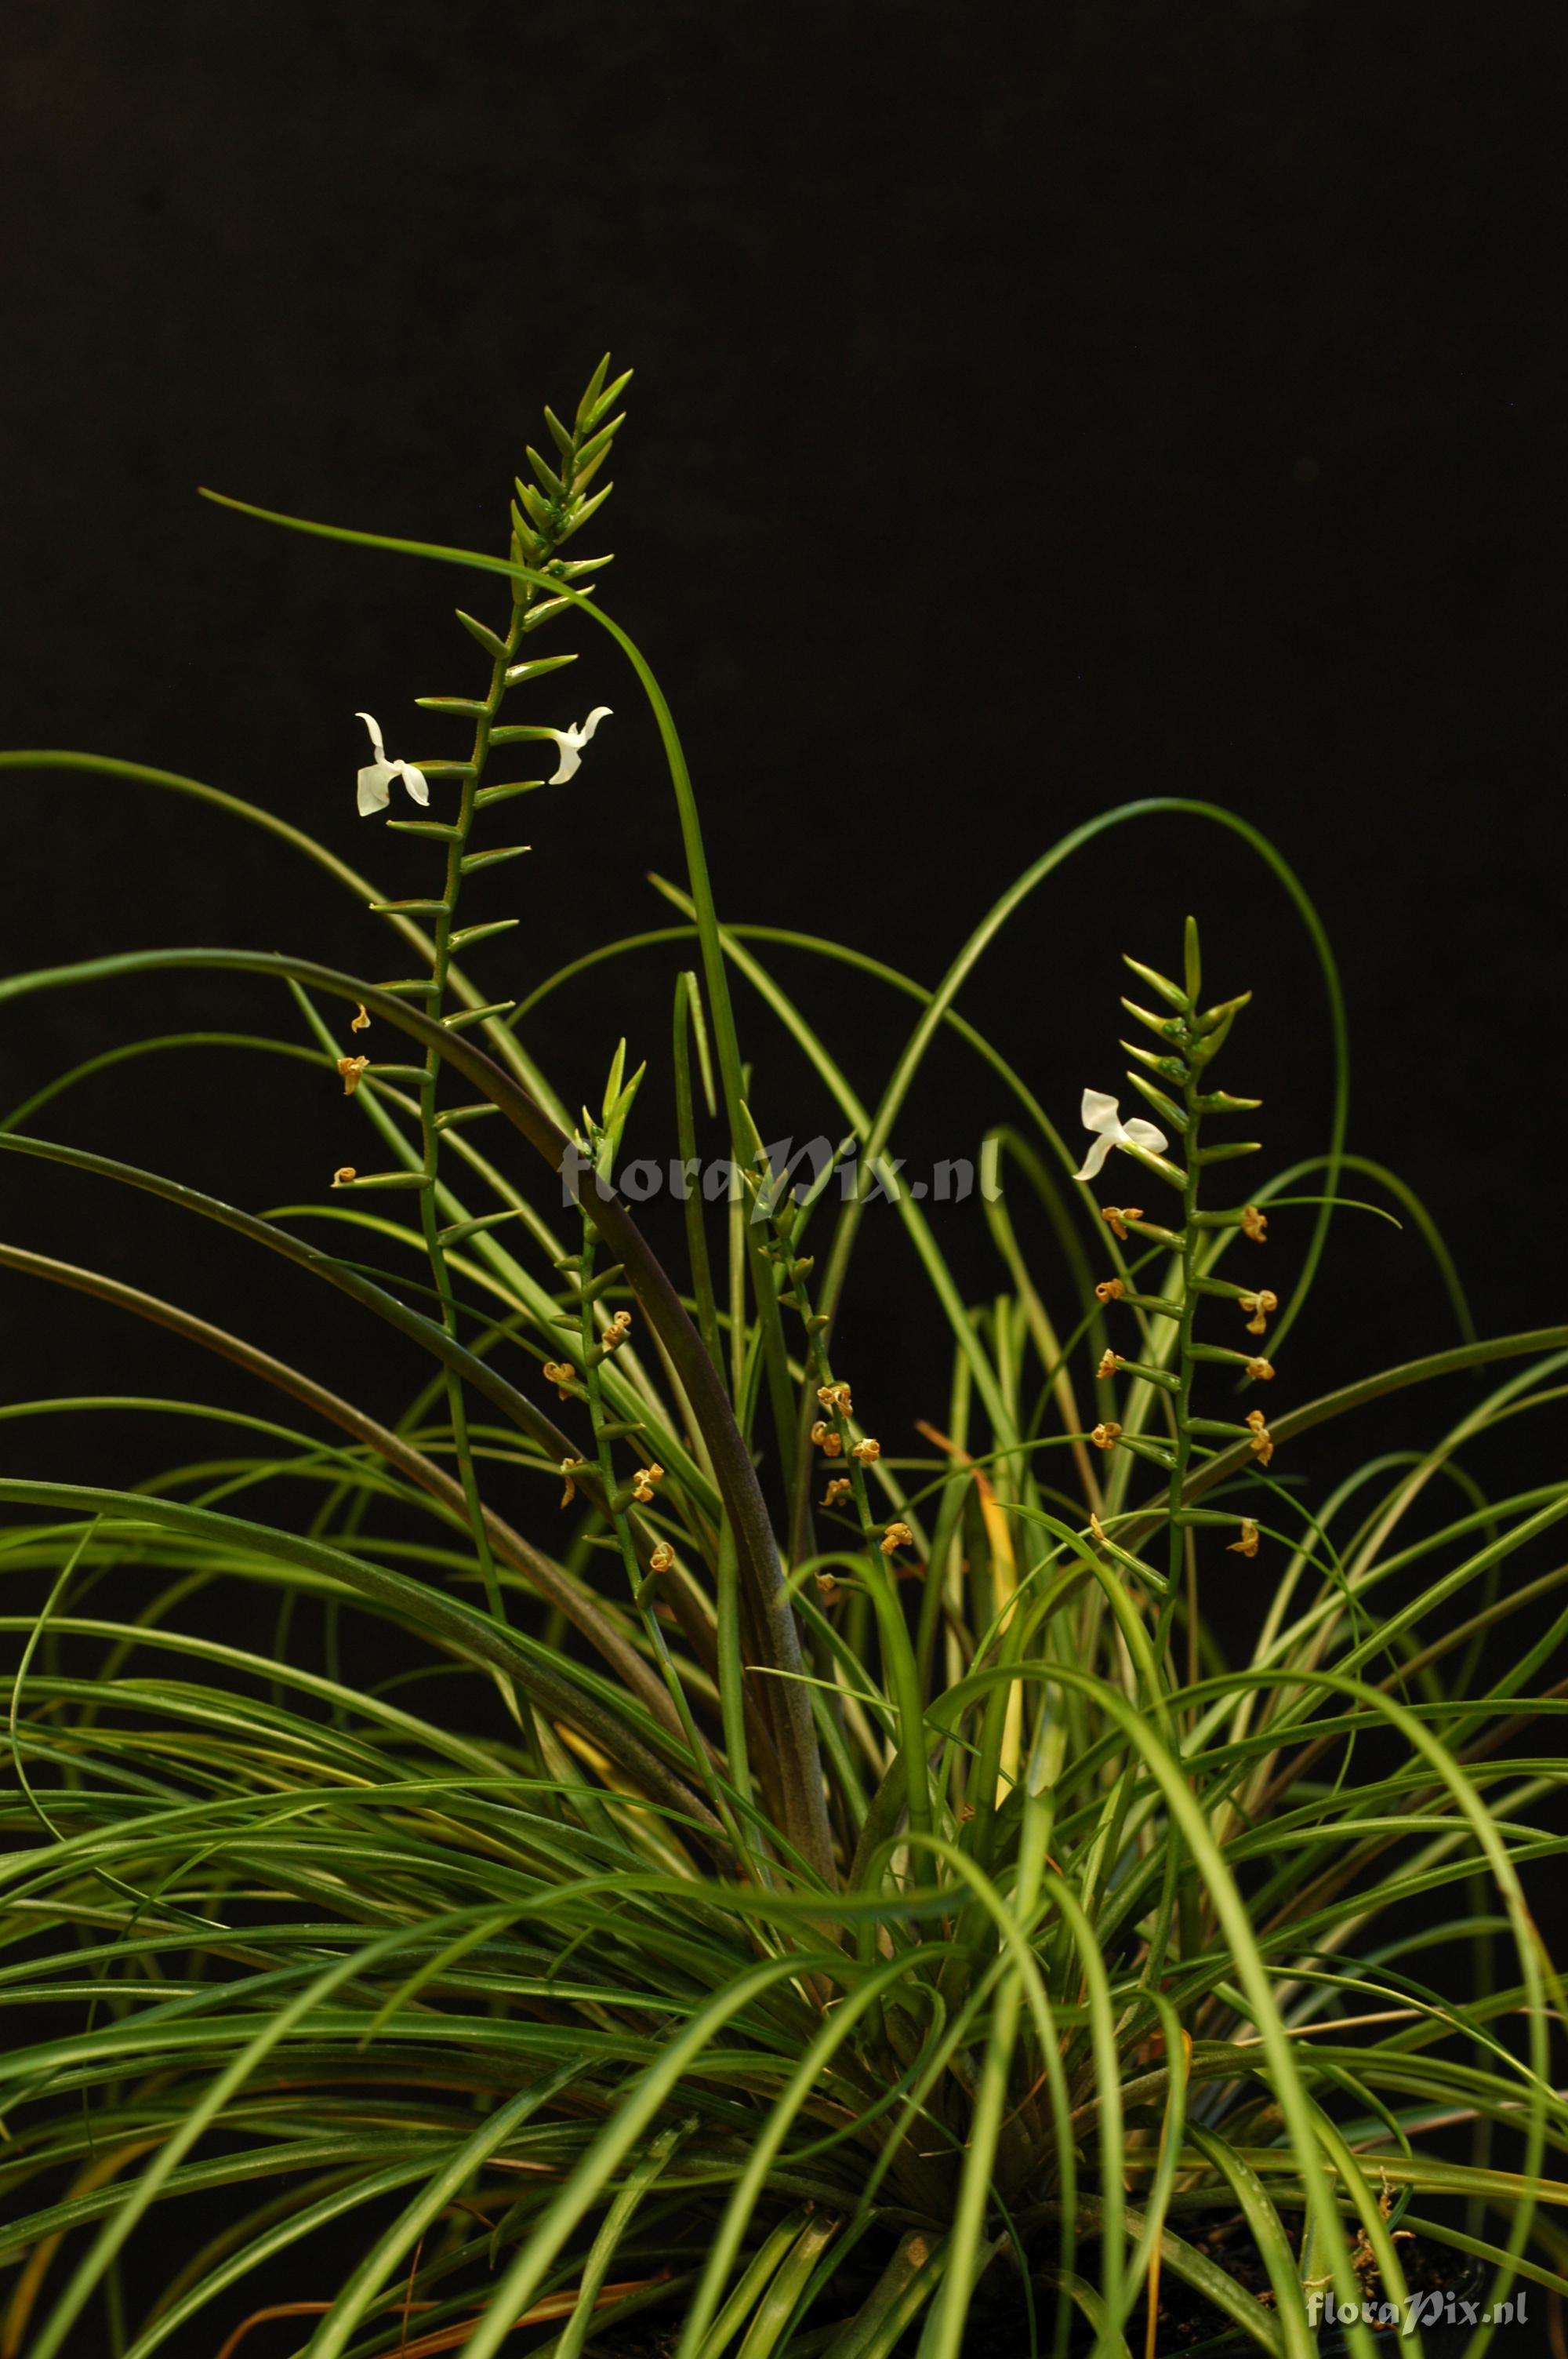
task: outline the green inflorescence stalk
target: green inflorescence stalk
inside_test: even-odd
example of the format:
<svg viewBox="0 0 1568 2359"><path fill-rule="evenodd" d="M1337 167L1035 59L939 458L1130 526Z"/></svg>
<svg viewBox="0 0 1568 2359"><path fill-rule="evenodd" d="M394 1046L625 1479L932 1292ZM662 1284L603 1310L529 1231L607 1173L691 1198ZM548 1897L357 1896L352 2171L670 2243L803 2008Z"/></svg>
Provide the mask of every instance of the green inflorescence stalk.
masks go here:
<svg viewBox="0 0 1568 2359"><path fill-rule="evenodd" d="M1201 956L1196 923L1186 920L1183 984L1129 957L1124 963L1165 1003L1162 1014L1125 997L1121 1005L1162 1043L1159 1052L1125 1040L1121 1046L1135 1061L1127 1077L1177 1138L1178 1161L1123 1136L1116 1144L1182 1199L1181 1226L1173 1230L1144 1220L1141 1212L1108 1208L1119 1234L1135 1234L1172 1251L1176 1262L1167 1293L1143 1295L1116 1281L1110 1297L1176 1326L1173 1368L1108 1353L1103 1367L1150 1383L1172 1394L1173 1436L1169 1445L1104 1425L1096 1436L1159 1464L1167 1473L1168 1572L1157 1625L1156 1654L1163 1654L1181 1587L1191 1517L1184 1504L1195 1453L1209 1455L1199 1436L1245 1440L1265 1462L1272 1446L1260 1411L1241 1421L1197 1417L1194 1410L1194 1383L1201 1364L1229 1364L1249 1380L1267 1381L1274 1371L1260 1353L1201 1343L1195 1332L1198 1305L1206 1295L1226 1296L1253 1311L1252 1332L1262 1332L1262 1303L1272 1309L1274 1298L1206 1276L1203 1266L1206 1241L1217 1230L1235 1228L1261 1240L1264 1219L1251 1204L1217 1213L1199 1208L1200 1179L1206 1168L1259 1152L1259 1141L1199 1144L1205 1118L1255 1111L1260 1102L1206 1087L1208 1072L1249 992L1200 1011Z"/></svg>
<svg viewBox="0 0 1568 2359"><path fill-rule="evenodd" d="M421 995L430 1021L459 1026L473 1021L473 1010L445 1014L451 957L517 924L515 918L460 929L456 921L464 876L518 856L528 847L514 844L476 853L468 848L480 810L545 782L534 779L487 788L482 782L492 746L515 742L549 740L555 734L543 726L503 726L498 717L508 690L575 661L570 654L529 660L521 656L525 637L570 604L530 582L514 582L507 629L498 634L460 610L459 620L491 657L490 679L483 698L428 697L416 700L424 710L472 716L475 734L465 762L423 764L426 775L458 778L460 805L453 821L393 821L390 827L445 843L446 862L441 893L428 907L434 938L429 979ZM512 562L569 583L610 560L563 561L558 552L608 496L610 485L589 497L587 488L608 456L622 418L606 418L631 375L629 371L607 387L608 354L594 372L569 429L545 411L561 461L558 473L531 448L527 454L539 485L518 482L512 511ZM438 1108L442 1052L429 1047L417 1089L424 1184L418 1190L422 1231L445 1330L457 1334L457 1305L437 1198L443 1134L450 1118ZM484 1523L460 1377L449 1369L444 1383L455 1454L488 1605L496 1617L505 1619L503 1600ZM390 915L394 905L371 905Z"/></svg>

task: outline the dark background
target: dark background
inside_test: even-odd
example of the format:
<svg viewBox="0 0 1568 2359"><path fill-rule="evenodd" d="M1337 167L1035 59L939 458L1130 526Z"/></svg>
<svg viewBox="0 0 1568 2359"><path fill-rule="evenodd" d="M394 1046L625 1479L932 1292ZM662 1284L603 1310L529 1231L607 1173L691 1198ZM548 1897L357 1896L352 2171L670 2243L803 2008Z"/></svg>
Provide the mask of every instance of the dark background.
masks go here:
<svg viewBox="0 0 1568 2359"><path fill-rule="evenodd" d="M636 369L611 504L589 538L622 552L603 593L660 671L690 752L723 912L848 937L930 984L1005 885L1054 837L1106 805L1149 793L1216 800L1268 832L1316 900L1342 960L1354 1038L1353 1144L1409 1175L1452 1240L1485 1327L1531 1327L1560 1309L1560 782L1550 763L1562 606L1551 548L1556 232L1548 161L1555 11L1254 0L1221 6L700 5L160 5L54 0L9 13L5 84L5 738L121 754L206 778L312 828L395 892L421 888L427 856L353 814L360 705L380 713L395 755L464 750L412 697L474 690L483 667L449 610L495 604L471 577L276 533L198 501L199 482L304 515L503 552L509 476L606 347ZM1124 828L1077 858L1016 916L962 999L1072 1136L1082 1086L1118 1087L1119 951L1173 964L1184 910L1203 918L1215 990L1259 989L1221 1078L1266 1098L1265 1136L1280 1160L1322 1143L1328 1075L1324 1002L1297 920L1251 853L1195 820ZM5 777L10 964L178 940L287 947L378 974L403 971L372 919L281 846L153 789L58 774ZM498 995L520 991L604 934L664 922L645 872L679 873L674 812L653 725L612 652L579 633L583 662L536 718L615 706L574 788L520 805L535 855L475 894L470 916L520 908L525 925L474 963ZM175 1054L87 1082L38 1125L185 1175L252 1208L300 1200L364 1149L354 1110L305 1068ZM95 1182L5 1165L4 1234L106 1266L395 1401L417 1379L300 1281ZM1281 1400L1453 1334L1419 1237L1348 1214L1320 1306L1281 1360ZM294 1029L272 986L178 979L30 1000L0 1036L7 1105L73 1059L156 1028ZM3 1291L19 1391L222 1384L179 1346L15 1277ZM662 1154L671 952L552 999L528 1040L569 1102L597 1089L619 1029L654 1063L642 1146ZM945 1358L893 1218L868 1219L865 1278L844 1329L850 1373L883 1357L886 1430L946 1402ZM776 962L863 1093L873 1095L910 1020L908 1005L782 953ZM912 1162L968 1151L1005 1105L993 1084L943 1050L893 1143ZM822 1093L743 1004L768 1135L836 1127ZM975 1206L941 1215L941 1234L978 1296L999 1282ZM98 1444L30 1425L7 1458L79 1474ZM1266 1277L1283 1292L1308 1216L1279 1217Z"/></svg>

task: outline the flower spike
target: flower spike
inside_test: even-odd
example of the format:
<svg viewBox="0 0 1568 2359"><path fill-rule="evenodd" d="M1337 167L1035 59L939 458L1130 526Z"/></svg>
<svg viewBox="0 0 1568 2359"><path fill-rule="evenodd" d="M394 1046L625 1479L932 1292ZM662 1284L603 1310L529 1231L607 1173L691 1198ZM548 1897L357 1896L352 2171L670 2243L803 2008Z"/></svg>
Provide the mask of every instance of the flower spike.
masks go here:
<svg viewBox="0 0 1568 2359"><path fill-rule="evenodd" d="M1112 1147L1131 1145L1159 1154L1168 1146L1168 1139L1156 1126L1137 1116L1124 1125L1119 1118L1118 1099L1087 1088L1082 1096L1081 1117L1085 1127L1096 1134L1076 1178L1080 1180L1091 1180L1098 1173Z"/></svg>
<svg viewBox="0 0 1568 2359"><path fill-rule="evenodd" d="M371 713L361 712L354 715L365 723L372 743L374 759L357 773L357 799L359 815L364 818L388 807L392 779L401 777L411 798L422 807L429 804L428 784L423 771L406 761L387 759L379 723Z"/></svg>

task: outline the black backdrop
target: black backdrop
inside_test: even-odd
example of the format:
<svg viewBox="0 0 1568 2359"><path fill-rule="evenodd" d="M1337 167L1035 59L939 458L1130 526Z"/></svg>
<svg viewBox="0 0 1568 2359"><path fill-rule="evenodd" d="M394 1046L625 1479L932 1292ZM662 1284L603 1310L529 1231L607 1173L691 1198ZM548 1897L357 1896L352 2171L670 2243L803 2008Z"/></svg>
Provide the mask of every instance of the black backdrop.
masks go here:
<svg viewBox="0 0 1568 2359"><path fill-rule="evenodd" d="M1561 604L1551 566L1551 10L1250 0L1223 6L514 5L52 1L12 9L5 39L6 739L127 755L210 779L316 829L395 890L418 889L419 856L352 813L360 705L381 713L394 752L449 750L410 698L470 688L479 660L449 615L472 584L438 570L276 534L198 502L200 481L282 509L501 552L510 473L607 344L636 373L603 539L621 552L604 597L651 654L684 729L725 913L846 935L928 983L1007 882L1054 836L1106 804L1146 793L1212 799L1269 832L1317 899L1343 962L1354 1039L1353 1142L1409 1172L1454 1241L1484 1325L1523 1328L1560 1308L1560 788L1549 766ZM1260 987L1226 1077L1265 1096L1271 1144L1310 1153L1325 1121L1324 1004L1295 919L1251 855L1212 828L1165 819L1103 840L1014 919L963 1000L1069 1129L1083 1084L1115 1088L1119 950L1170 963L1185 908L1203 917L1216 988ZM151 789L55 775L4 777L10 965L181 940L251 943L395 970L372 919L279 846ZM498 993L522 989L601 929L662 923L645 872L676 873L679 847L653 726L607 648L589 647L554 718L614 705L576 788L524 805L535 853L486 897L527 920L481 967ZM312 1195L360 1139L332 1082L232 1058L171 1056L89 1082L38 1126L175 1170L254 1208ZM301 1286L139 1202L5 1164L4 1233L163 1288L275 1345L306 1315L313 1372L404 1393L411 1380ZM1357 1218L1287 1369L1289 1394L1451 1334L1420 1239ZM146 1029L290 1025L270 987L185 981L37 999L0 1027L7 1104L61 1065ZM211 1384L182 1349L75 1299L7 1279L8 1381L23 1391ZM553 999L529 1042L572 1100L597 1085L621 1025L663 1071L671 955ZM891 1430L943 1397L895 1223L879 1221L845 1336L847 1364L895 1340ZM906 1027L904 1006L787 959L780 968L870 1093ZM969 1151L1000 1097L944 1050L894 1144L913 1159ZM744 1009L769 1135L830 1126L823 1094ZM89 1437L31 1426L5 1444L8 1462L82 1474ZM976 1212L953 1207L942 1230L977 1291L996 1282ZM645 1144L665 1152L654 1081ZM1281 1220L1272 1280L1296 1250Z"/></svg>

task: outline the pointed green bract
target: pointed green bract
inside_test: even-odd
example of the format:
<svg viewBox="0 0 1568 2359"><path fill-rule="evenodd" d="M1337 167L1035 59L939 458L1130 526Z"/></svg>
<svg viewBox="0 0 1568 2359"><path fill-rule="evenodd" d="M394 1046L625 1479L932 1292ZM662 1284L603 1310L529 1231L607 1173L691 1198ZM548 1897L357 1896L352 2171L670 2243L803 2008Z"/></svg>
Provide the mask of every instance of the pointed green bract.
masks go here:
<svg viewBox="0 0 1568 2359"><path fill-rule="evenodd" d="M1191 994L1183 990L1155 970L1124 954L1123 962L1132 973L1153 988L1179 1016L1190 1013L1192 1003Z"/></svg>

